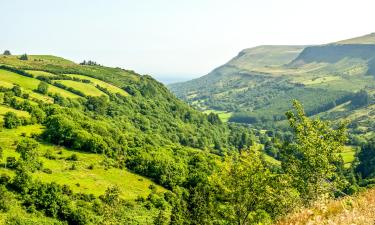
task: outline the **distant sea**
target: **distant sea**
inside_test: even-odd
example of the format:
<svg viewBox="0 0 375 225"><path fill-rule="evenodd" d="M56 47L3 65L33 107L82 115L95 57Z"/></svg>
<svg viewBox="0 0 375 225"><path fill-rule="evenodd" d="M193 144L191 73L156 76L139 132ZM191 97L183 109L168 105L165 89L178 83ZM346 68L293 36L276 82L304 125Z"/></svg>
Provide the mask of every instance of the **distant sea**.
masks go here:
<svg viewBox="0 0 375 225"><path fill-rule="evenodd" d="M182 82L190 80L197 78L196 76L180 76L182 77L176 76L159 76L155 75L154 78L160 82L166 85L174 83Z"/></svg>

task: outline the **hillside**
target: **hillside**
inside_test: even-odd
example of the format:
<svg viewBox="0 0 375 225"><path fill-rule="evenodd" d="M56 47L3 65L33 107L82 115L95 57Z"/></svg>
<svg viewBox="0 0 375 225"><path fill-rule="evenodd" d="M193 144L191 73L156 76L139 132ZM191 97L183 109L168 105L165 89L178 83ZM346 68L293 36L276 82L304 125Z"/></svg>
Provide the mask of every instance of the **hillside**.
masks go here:
<svg viewBox="0 0 375 225"><path fill-rule="evenodd" d="M366 35L349 39L336 42L338 44L375 44L375 33L371 33L371 34Z"/></svg>
<svg viewBox="0 0 375 225"><path fill-rule="evenodd" d="M327 113L324 118L336 120L355 111L362 110L369 129L373 129L371 122L373 118L373 113L367 109L374 103L375 79L375 46L371 41L375 35L372 34L341 42L326 45L314 46L277 46L259 47L243 51L226 64L219 67L201 78L181 83L172 84L168 87L180 98L201 111L215 111L232 122L258 124L264 127L270 127L275 126L275 122L281 121L285 119L284 113L288 108L292 99L297 99L302 102L309 115L319 115L345 103L350 105L341 109L342 113L338 114ZM356 103L355 97L360 90L364 90L368 100L362 105ZM253 60L252 55L259 56L259 61ZM249 56L245 54L252 51L257 52ZM275 54L281 49L282 54Z"/></svg>
<svg viewBox="0 0 375 225"><path fill-rule="evenodd" d="M317 203L315 207L300 210L300 212L295 213L280 221L275 224L280 225L287 225L292 224L296 225L309 224L313 225L326 224L337 224L348 225L352 224L363 225L369 225L374 223L375 219L375 189L371 189L356 196L349 196L342 199L337 200L333 201L324 201Z"/></svg>
<svg viewBox="0 0 375 225"><path fill-rule="evenodd" d="M221 122L215 114L206 115L195 110L176 98L160 83L149 76L142 76L133 71L102 66L92 62L80 64L58 57L41 55L29 55L25 57L0 54L0 197L6 200L0 200L0 224L34 224L115 224L124 222L132 224L150 224L160 212L169 215L171 208L164 195L177 188L181 188L194 183L196 168L214 165L217 158L225 152L236 151L240 148L238 142L242 135L250 129L235 129ZM250 138L240 141L241 146L250 144ZM209 171L202 170L200 175L207 179Z"/></svg>
<svg viewBox="0 0 375 225"><path fill-rule="evenodd" d="M149 76L144 76L128 70L106 67L90 61L79 64L54 56L19 56L1 55L0 63L0 224L67 224L72 225L111 224L149 224L170 225L192 224L271 224L299 207L305 207L323 196L338 196L355 193L362 188L373 184L374 168L367 166L373 159L371 153L375 145L369 138L347 146L348 135L345 126L333 126L327 122L307 117L301 104L295 101L292 110L288 113L289 129L285 131L273 131L232 123L223 123L217 114L210 112L202 113L192 108L177 98L164 86ZM366 124L366 112L373 110L372 105L363 106L358 100L356 109L357 131L371 135L370 124ZM261 82L247 81L266 87L270 79L282 85L293 85L291 81L285 82L282 74L271 74L261 73L250 75L246 73L242 76L255 77ZM329 117L347 109L346 94L338 89L334 92L343 95L343 102L321 116ZM280 66L294 70L277 57L271 61L281 65L268 68L277 71ZM303 76L296 72L294 86L303 87L298 79ZM289 109L285 99L278 95L280 104ZM362 91L351 97L361 99L367 92ZM332 92L326 91L322 95L334 99ZM366 144L360 152L356 152L361 144ZM296 95L306 94L300 90ZM313 87L316 81L309 81ZM354 116L345 114L340 117Z"/></svg>

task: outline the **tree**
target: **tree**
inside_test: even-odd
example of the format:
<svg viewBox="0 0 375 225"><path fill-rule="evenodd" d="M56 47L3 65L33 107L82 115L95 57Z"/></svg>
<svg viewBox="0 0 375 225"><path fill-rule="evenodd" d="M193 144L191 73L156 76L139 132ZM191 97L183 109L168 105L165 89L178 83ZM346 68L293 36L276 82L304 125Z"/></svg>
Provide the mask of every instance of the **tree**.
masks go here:
<svg viewBox="0 0 375 225"><path fill-rule="evenodd" d="M212 113L212 112L208 114L207 117L209 122L214 125L215 124L221 124L221 121L218 115L214 113Z"/></svg>
<svg viewBox="0 0 375 225"><path fill-rule="evenodd" d="M88 110L97 112L99 114L105 114L107 110L108 106L108 101L107 97L103 96L88 96L87 99L86 106Z"/></svg>
<svg viewBox="0 0 375 225"><path fill-rule="evenodd" d="M241 225L250 224L266 224L270 223L272 219L279 215L282 215L290 211L298 202L298 194L289 184L290 179L287 175L274 174L267 168L266 164L262 161L260 152L256 150L250 150L235 156L227 157L219 171L213 174L210 179L215 191L215 203L214 211L216 220L228 221L224 224L237 224Z"/></svg>
<svg viewBox="0 0 375 225"><path fill-rule="evenodd" d="M290 111L286 113L287 118L294 133L294 138L283 146L281 152L282 168L287 175L288 173L293 180L293 185L297 188L304 200L304 204L308 204L328 194L334 193L343 181L338 173L343 165L342 160L338 153L342 151L347 139L346 124L342 124L336 129L331 128L327 122L320 121L319 119L311 120L306 116L301 104L297 101L294 101L293 104L296 114Z"/></svg>
<svg viewBox="0 0 375 225"><path fill-rule="evenodd" d="M48 93L48 89L49 87L47 83L42 81L41 81L38 86L37 88L37 92L41 93L42 94L46 94Z"/></svg>
<svg viewBox="0 0 375 225"><path fill-rule="evenodd" d="M351 101L351 105L355 108L361 107L367 105L369 103L370 99L370 97L367 91L363 90L358 91L360 92L356 92Z"/></svg>
<svg viewBox="0 0 375 225"><path fill-rule="evenodd" d="M38 168L39 168L41 164L38 160L39 153L37 149L38 148L38 144L35 140L30 138L26 138L19 142L16 148L16 151L20 154L20 158L31 171L33 171Z"/></svg>
<svg viewBox="0 0 375 225"><path fill-rule="evenodd" d="M100 198L103 202L104 203L108 205L113 206L117 205L120 201L120 197L121 192L118 186L112 186L107 188L104 195L100 196Z"/></svg>
<svg viewBox="0 0 375 225"><path fill-rule="evenodd" d="M9 211L10 207L11 207L11 199L12 199L11 195L3 185L0 185L0 212L5 212Z"/></svg>
<svg viewBox="0 0 375 225"><path fill-rule="evenodd" d="M11 55L11 52L9 50L5 50L3 54L3 55L7 55L7 56Z"/></svg>
<svg viewBox="0 0 375 225"><path fill-rule="evenodd" d="M160 210L158 214L154 219L153 224L156 225L165 225L169 224L169 219L166 212L164 210Z"/></svg>
<svg viewBox="0 0 375 225"><path fill-rule="evenodd" d="M12 91L13 91L15 96L21 97L22 93L21 87L18 85L14 85L12 89Z"/></svg>
<svg viewBox="0 0 375 225"><path fill-rule="evenodd" d="M26 60L24 61L28 60L28 58L27 54L24 54L20 56L19 59L22 60Z"/></svg>
<svg viewBox="0 0 375 225"><path fill-rule="evenodd" d="M369 178L375 177L375 138L374 138L367 143L362 145L361 150L358 154L359 165L357 166L356 171L361 174L363 178Z"/></svg>
<svg viewBox="0 0 375 225"><path fill-rule="evenodd" d="M3 157L3 149L0 145L0 161L2 161Z"/></svg>
<svg viewBox="0 0 375 225"><path fill-rule="evenodd" d="M16 128L21 125L21 121L14 112L7 112L4 116L4 127L9 129Z"/></svg>

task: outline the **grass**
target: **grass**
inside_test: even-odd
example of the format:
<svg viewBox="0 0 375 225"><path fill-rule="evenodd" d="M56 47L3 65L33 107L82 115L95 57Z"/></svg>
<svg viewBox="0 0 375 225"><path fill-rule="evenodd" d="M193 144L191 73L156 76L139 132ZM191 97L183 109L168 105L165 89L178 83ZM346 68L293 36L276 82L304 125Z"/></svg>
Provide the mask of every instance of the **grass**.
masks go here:
<svg viewBox="0 0 375 225"><path fill-rule="evenodd" d="M13 112L18 115L16 116L22 117L26 117L26 118L30 117L30 114L28 112L24 111L22 111L11 108L8 107L3 105L0 105L0 120L1 124L3 122L3 118L6 113L9 112Z"/></svg>
<svg viewBox="0 0 375 225"><path fill-rule="evenodd" d="M332 81L337 80L338 80L341 78L337 76L324 76L326 77L322 77L314 78L310 80L306 80L302 81L303 84L308 85L319 84Z"/></svg>
<svg viewBox="0 0 375 225"><path fill-rule="evenodd" d="M165 189L157 185L149 179L135 174L125 169L111 168L106 169L104 165L105 158L101 155L75 151L68 149L44 143L40 143L39 147L40 155L40 159L43 163L43 167L51 170L53 174L48 174L41 171L34 173L34 177L44 182L55 182L59 184L66 184L70 186L74 192L78 192L92 194L96 196L102 195L109 186L117 185L120 189L122 198L128 200L134 200L139 196L146 197L151 191L148 187L152 184L156 186L158 191L165 191ZM18 153L15 152L15 140L20 140L22 135L29 136L33 133L39 134L43 131L43 127L39 125L31 125L29 126L23 126L16 129L3 129L0 133L0 144L4 149L4 158L11 156L18 157ZM78 161L70 161L66 159L73 154L77 154ZM6 173L12 176L13 172L4 168L0 168L0 173ZM47 151L52 155L57 159L48 159L44 156ZM89 169L89 165L93 165L93 169ZM72 169L74 163L76 169Z"/></svg>
<svg viewBox="0 0 375 225"><path fill-rule="evenodd" d="M91 84L85 83L69 80L59 80L61 81L56 81L66 86L82 92L86 95L93 96L97 96L106 95L105 93L101 91Z"/></svg>
<svg viewBox="0 0 375 225"><path fill-rule="evenodd" d="M281 164L281 162L274 158L264 153L263 155L265 160L269 163L273 165L280 166Z"/></svg>
<svg viewBox="0 0 375 225"><path fill-rule="evenodd" d="M361 193L356 196L350 196L337 200L323 201L319 202L314 206L310 208L300 209L296 212L277 222L276 225L291 225L289 224L300 225L306 224L313 225L327 224L354 225L369 225L374 224L375 218L375 189L371 189L362 193Z"/></svg>
<svg viewBox="0 0 375 225"><path fill-rule="evenodd" d="M118 93L124 96L128 96L129 94L124 90L118 87L108 83L95 78L90 77L82 75L72 74L65 74L69 76L78 78L83 79L90 80L94 85L98 85L105 88L109 91L113 93Z"/></svg>
<svg viewBox="0 0 375 225"><path fill-rule="evenodd" d="M34 75L35 77L39 76L43 76L52 77L56 75L48 72L43 71L31 70L24 70L30 74Z"/></svg>
<svg viewBox="0 0 375 225"><path fill-rule="evenodd" d="M14 85L11 83L4 81L0 80L0 86L3 87L8 88L12 88Z"/></svg>
<svg viewBox="0 0 375 225"><path fill-rule="evenodd" d="M20 75L6 70L1 70L0 68L0 81L18 85L25 89L32 90L30 91L37 89L38 85L39 85L40 81L34 78L32 78ZM75 94L60 88L50 85L49 84L48 92L61 94L63 97L72 98L79 98L79 96Z"/></svg>
<svg viewBox="0 0 375 225"><path fill-rule="evenodd" d="M356 151L353 146L345 146L344 149L344 151L339 154L342 156L342 157L344 161L345 165L346 168L350 167L351 163L354 161L355 157Z"/></svg>
<svg viewBox="0 0 375 225"><path fill-rule="evenodd" d="M208 114L212 112L213 113L219 114L218 115L221 120L221 121L226 122L227 122L232 115L234 113L230 112L223 111L213 110L204 110L206 111L202 111L207 114Z"/></svg>

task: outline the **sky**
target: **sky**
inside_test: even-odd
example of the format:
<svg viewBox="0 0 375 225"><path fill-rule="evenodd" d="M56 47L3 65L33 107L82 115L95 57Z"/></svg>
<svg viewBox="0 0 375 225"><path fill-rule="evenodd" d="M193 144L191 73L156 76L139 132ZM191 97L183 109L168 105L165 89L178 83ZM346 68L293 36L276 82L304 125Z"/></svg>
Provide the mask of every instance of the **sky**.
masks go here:
<svg viewBox="0 0 375 225"><path fill-rule="evenodd" d="M243 49L259 45L290 44L323 44L375 32L374 0L205 0L64 0L60 1L46 0L0 0L0 51L8 49L14 54L47 54L60 56L78 62L90 59L104 65L131 69L142 74L148 74L164 82L172 82L186 80L202 76L228 61Z"/></svg>

